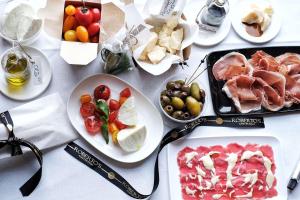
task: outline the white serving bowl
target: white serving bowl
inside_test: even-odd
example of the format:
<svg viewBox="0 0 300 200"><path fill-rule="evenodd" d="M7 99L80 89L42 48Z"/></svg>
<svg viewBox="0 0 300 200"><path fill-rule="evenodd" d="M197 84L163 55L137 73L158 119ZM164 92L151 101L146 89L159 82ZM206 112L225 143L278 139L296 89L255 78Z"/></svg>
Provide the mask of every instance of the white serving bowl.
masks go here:
<svg viewBox="0 0 300 200"><path fill-rule="evenodd" d="M164 81L159 90L158 101L159 107L162 113L169 119L174 122L179 123L188 123L194 121L200 117L204 110L205 106L206 96L205 98L202 109L198 116L195 117L191 119L187 120L182 120L176 119L166 113L161 104L160 97L161 92L166 89L166 86L169 81L183 80L187 77L191 77L188 75L182 74L180 75L176 75L172 76L165 81ZM201 83L196 79L196 80L192 82L194 82L198 83L201 89L205 90L205 89Z"/></svg>
<svg viewBox="0 0 300 200"><path fill-rule="evenodd" d="M5 18L6 18L7 13L11 11L14 8L20 4L24 4L28 5L33 8L32 9L36 11L33 6L28 3L29 2L23 1L13 2L7 5L5 8L3 13L0 17L0 37L1 37L11 43L15 42L19 42L21 45L28 46L34 43L39 37L42 31L43 27L43 21L42 24L31 37L25 39L21 41L18 41L11 38L7 36L2 32Z"/></svg>

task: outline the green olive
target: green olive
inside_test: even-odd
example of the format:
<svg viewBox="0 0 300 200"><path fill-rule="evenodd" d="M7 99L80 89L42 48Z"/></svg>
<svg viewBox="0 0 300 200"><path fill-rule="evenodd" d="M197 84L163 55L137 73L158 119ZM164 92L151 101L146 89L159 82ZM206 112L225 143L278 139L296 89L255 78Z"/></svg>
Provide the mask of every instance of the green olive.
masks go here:
<svg viewBox="0 0 300 200"><path fill-rule="evenodd" d="M181 89L182 91L187 93L189 96L190 92L190 87L187 85L183 85Z"/></svg>
<svg viewBox="0 0 300 200"><path fill-rule="evenodd" d="M166 95L162 95L160 100L163 107L164 107L170 104L171 103L171 99L167 96Z"/></svg>
<svg viewBox="0 0 300 200"><path fill-rule="evenodd" d="M161 96L163 96L167 95L167 90L163 90L161 93Z"/></svg>
<svg viewBox="0 0 300 200"><path fill-rule="evenodd" d="M17 59L17 57L15 53L9 53L7 56L7 60L9 60L16 61Z"/></svg>
<svg viewBox="0 0 300 200"><path fill-rule="evenodd" d="M186 98L186 105L189 112L192 116L198 116L200 113L202 109L202 103L199 103L196 99L191 96L190 96Z"/></svg>
<svg viewBox="0 0 300 200"><path fill-rule="evenodd" d="M176 80L175 83L178 84L179 84L183 86L185 83L185 81L181 80Z"/></svg>
<svg viewBox="0 0 300 200"><path fill-rule="evenodd" d="M199 87L198 83L194 83L196 82L192 83L191 88L191 96L195 98L196 100L200 101L201 99L200 91L200 87Z"/></svg>
<svg viewBox="0 0 300 200"><path fill-rule="evenodd" d="M167 91L168 90L172 90L175 89L176 84L174 83L176 82L170 81L169 81L166 86Z"/></svg>
<svg viewBox="0 0 300 200"><path fill-rule="evenodd" d="M174 110L172 106L170 105L168 105L164 107L164 111L170 115L172 114Z"/></svg>
<svg viewBox="0 0 300 200"><path fill-rule="evenodd" d="M181 120L179 119L183 119L183 114L185 114L181 111L175 111L172 115L173 118Z"/></svg>
<svg viewBox="0 0 300 200"><path fill-rule="evenodd" d="M191 116L189 112L184 112L183 114L183 118L184 120L188 120L192 117Z"/></svg>
<svg viewBox="0 0 300 200"><path fill-rule="evenodd" d="M183 109L185 105L183 101L183 100L178 97L172 97L171 101L171 105L177 110L182 110Z"/></svg>

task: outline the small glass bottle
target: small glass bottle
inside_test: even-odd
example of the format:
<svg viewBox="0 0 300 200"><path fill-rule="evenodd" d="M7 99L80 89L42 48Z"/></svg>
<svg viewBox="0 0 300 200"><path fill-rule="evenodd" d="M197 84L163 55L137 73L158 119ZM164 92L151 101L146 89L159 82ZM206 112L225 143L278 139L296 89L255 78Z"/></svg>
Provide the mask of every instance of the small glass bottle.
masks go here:
<svg viewBox="0 0 300 200"><path fill-rule="evenodd" d="M204 24L206 24L214 26L220 26L225 18L229 10L229 5L228 0L208 0L204 8L202 13L201 20Z"/></svg>

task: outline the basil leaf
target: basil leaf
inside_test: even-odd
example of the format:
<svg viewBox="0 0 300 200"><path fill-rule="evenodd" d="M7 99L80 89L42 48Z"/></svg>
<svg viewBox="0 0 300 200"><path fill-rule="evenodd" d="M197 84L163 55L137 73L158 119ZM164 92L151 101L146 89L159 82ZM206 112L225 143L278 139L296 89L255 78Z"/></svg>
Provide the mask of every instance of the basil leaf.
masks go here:
<svg viewBox="0 0 300 200"><path fill-rule="evenodd" d="M109 112L109 108L106 102L102 100L98 100L96 103L97 108L102 111L103 115L104 116L101 116L102 119L106 121L108 120Z"/></svg>
<svg viewBox="0 0 300 200"><path fill-rule="evenodd" d="M101 126L102 135L106 142L107 145L109 142L109 136L108 129L108 125L109 124L105 123Z"/></svg>

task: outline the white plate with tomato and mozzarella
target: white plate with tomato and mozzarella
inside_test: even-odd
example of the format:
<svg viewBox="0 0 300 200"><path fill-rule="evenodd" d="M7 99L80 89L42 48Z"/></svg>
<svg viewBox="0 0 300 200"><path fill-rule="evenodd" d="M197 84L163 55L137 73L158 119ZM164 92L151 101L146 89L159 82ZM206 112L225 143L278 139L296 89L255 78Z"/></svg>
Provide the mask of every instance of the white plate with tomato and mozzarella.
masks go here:
<svg viewBox="0 0 300 200"><path fill-rule="evenodd" d="M83 80L75 87L70 96L67 107L68 116L73 126L83 138L103 154L117 161L125 163L134 163L142 160L149 156L156 148L159 144L163 135L163 122L160 113L147 97L145 97L142 93L126 82L114 76L105 74L98 74L89 77Z"/></svg>

